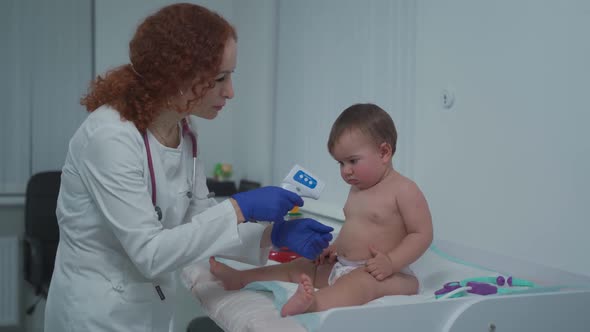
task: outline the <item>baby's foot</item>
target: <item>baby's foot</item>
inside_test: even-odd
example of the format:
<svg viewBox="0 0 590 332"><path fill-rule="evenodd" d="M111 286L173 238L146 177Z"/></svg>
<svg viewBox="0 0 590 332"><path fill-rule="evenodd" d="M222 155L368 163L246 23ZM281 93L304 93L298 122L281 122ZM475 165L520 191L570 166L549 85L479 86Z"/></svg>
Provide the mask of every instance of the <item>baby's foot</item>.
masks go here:
<svg viewBox="0 0 590 332"><path fill-rule="evenodd" d="M217 278L221 281L223 285L225 290L237 290L245 287L241 280L239 270L234 269L223 263L216 261L214 257L210 257L209 261L210 265L210 272Z"/></svg>
<svg viewBox="0 0 590 332"><path fill-rule="evenodd" d="M295 293L287 302L283 307L281 311L281 316L285 317L286 316L301 314L306 312L313 303L314 299L314 289L311 278L302 273L300 282L298 288Z"/></svg>

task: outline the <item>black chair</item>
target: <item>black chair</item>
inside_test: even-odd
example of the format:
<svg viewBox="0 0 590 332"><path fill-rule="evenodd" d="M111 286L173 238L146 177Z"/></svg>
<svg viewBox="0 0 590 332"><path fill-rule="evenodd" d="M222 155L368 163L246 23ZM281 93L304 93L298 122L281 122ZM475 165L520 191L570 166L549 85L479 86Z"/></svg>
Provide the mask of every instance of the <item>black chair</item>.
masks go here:
<svg viewBox="0 0 590 332"><path fill-rule="evenodd" d="M213 320L206 316L204 317L198 317L192 320L189 324L186 331L189 332L223 332L224 330L219 327Z"/></svg>
<svg viewBox="0 0 590 332"><path fill-rule="evenodd" d="M215 193L215 197L228 197L236 193L237 191L236 187L235 182L231 181L218 181L211 178L207 178L206 183L209 191Z"/></svg>
<svg viewBox="0 0 590 332"><path fill-rule="evenodd" d="M258 182L243 179L239 181L238 192L242 192L247 191L254 189L260 188L261 186L262 185Z"/></svg>
<svg viewBox="0 0 590 332"><path fill-rule="evenodd" d="M56 206L60 185L61 171L49 171L35 174L30 178L26 188L25 209L24 262L24 278L35 290L35 295L39 296L38 301L27 310L27 314L32 314L39 299L47 297L54 266L59 237L59 231L56 214Z"/></svg>

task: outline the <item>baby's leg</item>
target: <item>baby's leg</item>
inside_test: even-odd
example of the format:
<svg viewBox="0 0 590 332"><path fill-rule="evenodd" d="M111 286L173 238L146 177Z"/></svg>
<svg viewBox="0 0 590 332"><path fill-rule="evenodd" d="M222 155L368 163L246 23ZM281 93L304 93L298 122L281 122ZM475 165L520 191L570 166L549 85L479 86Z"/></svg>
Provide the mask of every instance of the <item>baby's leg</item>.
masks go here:
<svg viewBox="0 0 590 332"><path fill-rule="evenodd" d="M210 267L210 272L221 281L226 290L235 290L240 289L249 283L256 281L266 281L275 280L299 283L302 274L315 275L315 266L312 261L303 258L299 258L288 263L272 265L246 270L237 270L215 260L213 256L209 259Z"/></svg>
<svg viewBox="0 0 590 332"><path fill-rule="evenodd" d="M281 310L281 315L282 317L299 314L306 312L313 303L314 299L314 287L311 278L303 273L300 278L300 282L298 288L295 293L286 303Z"/></svg>
<svg viewBox="0 0 590 332"><path fill-rule="evenodd" d="M286 316L304 313L310 311L309 309L312 305L315 299L315 294L314 283L317 288L328 287L328 279L334 264L323 264L316 267L315 272L315 278L312 278L305 274L301 274L299 278L299 285L296 292L286 303L281 310L281 316L285 317Z"/></svg>
<svg viewBox="0 0 590 332"><path fill-rule="evenodd" d="M319 290L314 294L314 300L308 308L306 312L310 312L323 311L331 308L357 305L361 305L386 295L409 295L416 294L418 289L418 282L416 278L407 274L398 273L382 281L378 281L361 267L341 277L331 286L326 287Z"/></svg>

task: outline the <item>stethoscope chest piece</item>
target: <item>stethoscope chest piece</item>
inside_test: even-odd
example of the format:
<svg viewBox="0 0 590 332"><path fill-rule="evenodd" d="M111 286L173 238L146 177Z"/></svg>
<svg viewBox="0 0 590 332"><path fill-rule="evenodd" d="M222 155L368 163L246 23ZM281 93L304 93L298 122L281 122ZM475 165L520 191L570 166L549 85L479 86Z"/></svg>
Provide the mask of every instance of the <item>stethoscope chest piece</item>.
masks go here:
<svg viewBox="0 0 590 332"><path fill-rule="evenodd" d="M160 207L159 206L155 206L155 211L157 215L159 221L163 220L162 219L162 211Z"/></svg>

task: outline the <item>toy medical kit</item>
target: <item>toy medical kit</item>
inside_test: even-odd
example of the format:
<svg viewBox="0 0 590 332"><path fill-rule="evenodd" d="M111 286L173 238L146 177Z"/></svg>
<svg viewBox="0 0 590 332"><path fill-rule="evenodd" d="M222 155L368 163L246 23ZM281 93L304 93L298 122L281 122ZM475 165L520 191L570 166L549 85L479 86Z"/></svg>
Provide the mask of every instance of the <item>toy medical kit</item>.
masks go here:
<svg viewBox="0 0 590 332"><path fill-rule="evenodd" d="M402 330L408 332L534 331L538 332L571 331L589 331L590 323L589 316L585 310L590 302L590 276L561 270L464 245L435 238L432 246L410 267L421 285L416 295L402 296L385 296L370 304L341 308L280 318L280 308L297 289L289 283L272 281L256 282L248 285L268 285L268 288L249 288L243 291L226 292L216 283L198 282L211 275L208 264L196 264L184 274L188 279L185 284L192 288L195 299L224 330L234 332L242 331L241 326L248 326L248 330L254 332L271 331L285 331L300 332L367 331L372 330L387 331ZM455 280L459 283L465 278L489 276L495 280L499 275L503 276L505 284L499 288L515 289L514 293L507 295L489 295L481 296L461 290L463 296L449 300L435 299L434 292L447 282ZM508 274L533 281L536 287L511 287L507 284ZM232 261L234 268L244 269L252 266ZM508 270L510 274L499 273ZM513 276L512 283L517 283Z"/></svg>
<svg viewBox="0 0 590 332"><path fill-rule="evenodd" d="M280 248L276 250L271 250L268 257L269 259L280 263L284 263L289 262L297 258L301 257L301 256L292 251L291 251L287 248Z"/></svg>
<svg viewBox="0 0 590 332"><path fill-rule="evenodd" d="M502 276L493 277L481 277L469 278L458 281L448 282L442 286L444 287L434 292L436 299L441 299L461 297L467 295L467 293L480 295L503 294L510 294L524 291L522 288L532 288L537 286L531 281L510 276L506 278ZM509 287L500 287L505 285ZM519 287L518 289L510 287Z"/></svg>

